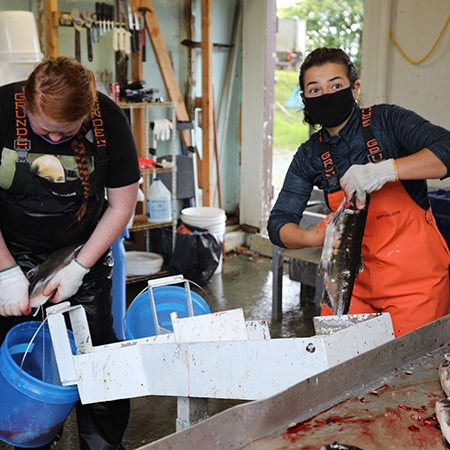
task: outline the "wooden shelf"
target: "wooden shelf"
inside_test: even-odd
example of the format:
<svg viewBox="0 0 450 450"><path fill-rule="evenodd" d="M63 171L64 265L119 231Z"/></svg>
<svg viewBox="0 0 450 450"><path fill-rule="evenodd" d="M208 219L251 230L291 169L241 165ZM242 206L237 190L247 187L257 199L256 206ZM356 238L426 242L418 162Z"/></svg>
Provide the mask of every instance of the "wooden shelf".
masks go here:
<svg viewBox="0 0 450 450"><path fill-rule="evenodd" d="M154 107L173 107L173 103L171 102L118 102L117 104L123 109L128 109Z"/></svg>
<svg viewBox="0 0 450 450"><path fill-rule="evenodd" d="M149 281L147 280L159 278L167 276L167 268L163 266L162 270L156 273L151 275L139 276L127 276L126 279L126 284L130 284L145 281Z"/></svg>
<svg viewBox="0 0 450 450"><path fill-rule="evenodd" d="M171 226L175 226L176 224L176 220L171 221L173 222L163 223L149 223L147 220L146 215L135 215L132 227L129 230L129 232L133 232L144 231L150 229L154 229Z"/></svg>

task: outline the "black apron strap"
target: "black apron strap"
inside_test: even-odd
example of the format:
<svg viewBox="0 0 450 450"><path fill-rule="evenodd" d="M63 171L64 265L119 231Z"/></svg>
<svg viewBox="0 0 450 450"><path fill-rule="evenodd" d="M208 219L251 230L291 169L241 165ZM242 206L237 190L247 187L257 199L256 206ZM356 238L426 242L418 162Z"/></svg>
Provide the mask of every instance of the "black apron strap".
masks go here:
<svg viewBox="0 0 450 450"><path fill-rule="evenodd" d="M334 163L331 153L331 146L323 141L322 137L322 133L320 130L319 135L319 148L321 155L321 159L323 167L322 173L324 178L328 183L329 187L329 192L332 193L341 190L341 187L339 177L339 172L338 168Z"/></svg>
<svg viewBox="0 0 450 450"><path fill-rule="evenodd" d="M384 159L382 151L375 137L374 136L370 127L370 123L373 110L373 106L368 108L362 109L361 113L363 136L369 153L367 156L369 162L374 163L378 162Z"/></svg>
<svg viewBox="0 0 450 450"><path fill-rule="evenodd" d="M14 99L15 116L16 130L16 138L14 141L14 148L16 151L18 157L14 164L28 163L29 166L31 163L28 158L28 153L31 149L31 142L28 138L27 118L25 110L24 96L24 92L16 92Z"/></svg>

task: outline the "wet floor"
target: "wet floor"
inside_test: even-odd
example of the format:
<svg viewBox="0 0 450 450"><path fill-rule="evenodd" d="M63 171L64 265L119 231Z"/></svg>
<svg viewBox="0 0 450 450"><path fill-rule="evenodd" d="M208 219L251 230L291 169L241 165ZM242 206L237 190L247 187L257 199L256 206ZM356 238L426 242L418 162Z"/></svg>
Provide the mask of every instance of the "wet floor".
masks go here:
<svg viewBox="0 0 450 450"><path fill-rule="evenodd" d="M241 254L229 253L224 261L221 273L213 276L211 282L201 291L196 288L192 289L210 303L213 312L242 308L246 320L267 320L272 338L310 336L314 334L312 322L312 317L320 313L311 301L300 306L300 284L289 279L287 263L285 266L285 274L283 278L283 317L281 322L271 321L272 295L272 259L258 256L252 257ZM176 431L177 399L172 397L148 396L131 400L131 416L123 443L130 450L136 449ZM59 450L79 450L75 413L73 412L66 421L63 436L55 449ZM211 416L242 402L236 400L210 399L208 403L208 414ZM146 283L127 284L127 301L130 302L146 287ZM13 447L0 441L0 449L11 450Z"/></svg>

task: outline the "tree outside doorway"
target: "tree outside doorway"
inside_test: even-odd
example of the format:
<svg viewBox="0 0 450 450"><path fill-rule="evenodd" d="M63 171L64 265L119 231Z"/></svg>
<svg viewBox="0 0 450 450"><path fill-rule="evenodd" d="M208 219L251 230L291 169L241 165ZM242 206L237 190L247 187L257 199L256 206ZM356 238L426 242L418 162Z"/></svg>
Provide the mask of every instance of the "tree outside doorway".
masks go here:
<svg viewBox="0 0 450 450"><path fill-rule="evenodd" d="M361 44L364 10L364 0L343 0L339 1L327 0L301 0L287 7L277 9L278 18L285 18L298 17L306 20L306 55L315 48L326 46L331 47L339 47L348 53L354 63L358 74L360 74L361 60ZM273 145L272 172L272 182L274 190L273 203L275 202L283 183L286 172L293 157L299 146L309 138L309 125L303 123L303 114L300 108L290 107L286 103L298 85L298 71L295 70L296 66L290 66L283 69L276 69L275 74L275 91Z"/></svg>

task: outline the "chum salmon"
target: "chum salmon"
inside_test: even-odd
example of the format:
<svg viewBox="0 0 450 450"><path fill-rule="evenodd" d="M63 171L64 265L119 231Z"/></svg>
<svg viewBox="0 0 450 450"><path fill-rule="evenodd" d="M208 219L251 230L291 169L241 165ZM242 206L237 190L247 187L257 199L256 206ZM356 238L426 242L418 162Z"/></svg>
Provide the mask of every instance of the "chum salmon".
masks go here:
<svg viewBox="0 0 450 450"><path fill-rule="evenodd" d="M27 272L27 277L30 281L29 290L30 307L37 308L45 303L52 298L53 294L49 296L44 296L43 293L44 289L58 271L68 265L71 261L75 259L84 244L72 244L55 251L43 262Z"/></svg>
<svg viewBox="0 0 450 450"><path fill-rule="evenodd" d="M345 208L345 196L336 212L333 215L327 228L320 262L318 270L319 275L324 274L325 290L322 297L321 304L326 305L333 311L334 315L343 315L348 313L354 284L356 277L363 268L363 262L361 252L361 248L365 227L369 202L369 196L367 198L365 209L359 210L355 207L356 195L350 200L350 208Z"/></svg>

